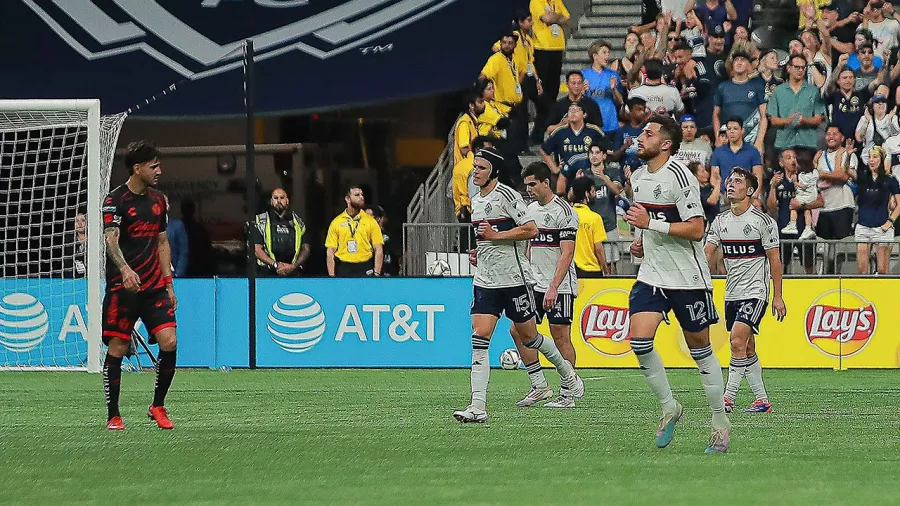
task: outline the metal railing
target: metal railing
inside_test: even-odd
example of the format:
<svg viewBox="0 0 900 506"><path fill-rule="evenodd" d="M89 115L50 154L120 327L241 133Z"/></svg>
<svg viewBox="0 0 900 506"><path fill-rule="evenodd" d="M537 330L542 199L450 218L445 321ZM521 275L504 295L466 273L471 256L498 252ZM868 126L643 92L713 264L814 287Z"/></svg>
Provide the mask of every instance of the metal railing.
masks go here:
<svg viewBox="0 0 900 506"><path fill-rule="evenodd" d="M469 265L467 251L476 247L472 226L465 223L408 223L403 225L403 275L408 276L470 276L473 272ZM787 276L830 275L858 275L857 262L857 243L852 237L842 240L781 240L782 257L785 261ZM615 263L617 276L636 276L640 261L630 255L631 238L615 241L620 259ZM891 254L888 275L900 275L900 249L890 242ZM871 245L870 252L869 273L874 272L876 243ZM805 264L807 259L813 261L808 272ZM711 266L713 274L718 272L717 266Z"/></svg>
<svg viewBox="0 0 900 506"><path fill-rule="evenodd" d="M452 182L454 133L452 128L447 138L447 145L441 154L434 168L416 191L407 208L407 223L451 223L455 221L455 211L452 196L448 190Z"/></svg>

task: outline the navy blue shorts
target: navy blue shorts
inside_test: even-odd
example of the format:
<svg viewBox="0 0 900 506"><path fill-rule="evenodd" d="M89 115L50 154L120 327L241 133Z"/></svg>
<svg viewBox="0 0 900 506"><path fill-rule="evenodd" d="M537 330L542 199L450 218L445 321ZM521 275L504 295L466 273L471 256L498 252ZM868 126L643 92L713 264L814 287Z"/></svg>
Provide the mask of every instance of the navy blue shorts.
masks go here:
<svg viewBox="0 0 900 506"><path fill-rule="evenodd" d="M558 294L556 304L549 310L544 310L543 303L545 295L546 294L535 290L534 294L536 306L537 320L538 323L542 322L545 316L550 324L563 325L572 325L573 309L574 298L572 294Z"/></svg>
<svg viewBox="0 0 900 506"><path fill-rule="evenodd" d="M474 295L470 314L487 314L499 317L505 312L506 316L514 323L524 323L536 317L534 294L525 285L520 286L492 289L474 286Z"/></svg>
<svg viewBox="0 0 900 506"><path fill-rule="evenodd" d="M765 314L768 305L767 301L756 299L742 299L744 300L725 301L726 330L730 332L735 322L740 322L745 324L750 327L754 335L759 334L759 325Z"/></svg>
<svg viewBox="0 0 900 506"><path fill-rule="evenodd" d="M718 315L712 300L712 291L700 289L690 290L683 290L665 289L651 286L642 282L636 282L631 290L629 300L629 315L644 312L651 312L662 313L665 321L669 324L668 311L673 311L683 331L699 332L718 322Z"/></svg>

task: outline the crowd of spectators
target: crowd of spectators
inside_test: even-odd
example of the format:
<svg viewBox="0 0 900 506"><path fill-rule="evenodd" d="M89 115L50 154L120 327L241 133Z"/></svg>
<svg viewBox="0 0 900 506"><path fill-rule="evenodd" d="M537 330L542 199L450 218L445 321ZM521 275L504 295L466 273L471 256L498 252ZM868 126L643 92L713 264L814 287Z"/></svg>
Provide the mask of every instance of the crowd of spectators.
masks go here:
<svg viewBox="0 0 900 506"><path fill-rule="evenodd" d="M611 42L598 40L589 46L590 67L561 76L557 57L565 46L563 30L572 21L561 0L531 0L530 9L516 15L515 28L501 37L468 99L466 111L455 126L454 173L456 211L461 221L469 218L465 191L473 144L492 143L505 154L509 165L501 181L519 187L521 169L517 155L534 147L558 177L556 190L571 195L571 183L577 176L591 176L616 207L628 207L619 189L638 164L636 138L651 113L669 114L681 122L684 140L677 156L692 168L701 184L708 220L721 208L725 179L737 167L753 172L764 182L753 202L777 218L782 239L811 242L785 244L786 266L795 254L807 272L835 272L835 244L817 240L855 240L859 273L887 273L900 207L900 123L897 116L900 81L900 13L882 0L810 0L797 3L797 32L788 34L785 43L765 43L755 32L752 0L660 0L662 13L647 24L633 26L623 34L625 51L621 58L613 58ZM602 215L608 233L617 231L615 215ZM528 101L534 101L538 114L529 117ZM565 86L556 90L558 76Z"/></svg>

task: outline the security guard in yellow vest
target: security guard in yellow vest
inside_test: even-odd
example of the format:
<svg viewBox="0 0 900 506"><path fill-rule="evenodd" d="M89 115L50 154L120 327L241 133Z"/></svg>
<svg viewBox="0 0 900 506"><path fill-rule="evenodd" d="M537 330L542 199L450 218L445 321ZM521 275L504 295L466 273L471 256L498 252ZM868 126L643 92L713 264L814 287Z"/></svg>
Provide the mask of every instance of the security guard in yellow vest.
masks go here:
<svg viewBox="0 0 900 506"><path fill-rule="evenodd" d="M260 275L267 276L291 277L299 274L310 253L310 246L304 239L306 228L304 223L290 208L290 201L284 189L278 188L272 191L270 202L270 210L256 216L255 225L251 230L255 237L255 254L260 270Z"/></svg>
<svg viewBox="0 0 900 506"><path fill-rule="evenodd" d="M365 201L362 189L357 186L350 186L344 198L348 208L336 217L329 226L326 238L326 260L329 277L360 277L368 275L381 276L383 266L383 236L379 224L365 212Z"/></svg>

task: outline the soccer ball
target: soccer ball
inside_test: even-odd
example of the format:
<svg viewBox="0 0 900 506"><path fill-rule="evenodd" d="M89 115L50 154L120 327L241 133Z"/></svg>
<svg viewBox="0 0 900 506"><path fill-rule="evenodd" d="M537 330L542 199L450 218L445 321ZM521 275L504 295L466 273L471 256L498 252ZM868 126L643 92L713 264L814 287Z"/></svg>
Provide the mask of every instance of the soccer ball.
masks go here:
<svg viewBox="0 0 900 506"><path fill-rule="evenodd" d="M427 275L435 277L443 277L451 275L451 269L450 265L446 260L442 259L438 259L433 262L427 269Z"/></svg>
<svg viewBox="0 0 900 506"><path fill-rule="evenodd" d="M509 370L515 370L519 368L521 364L520 356L517 350L512 348L504 350L500 357L500 361L502 369Z"/></svg>

